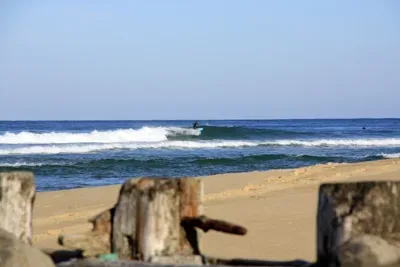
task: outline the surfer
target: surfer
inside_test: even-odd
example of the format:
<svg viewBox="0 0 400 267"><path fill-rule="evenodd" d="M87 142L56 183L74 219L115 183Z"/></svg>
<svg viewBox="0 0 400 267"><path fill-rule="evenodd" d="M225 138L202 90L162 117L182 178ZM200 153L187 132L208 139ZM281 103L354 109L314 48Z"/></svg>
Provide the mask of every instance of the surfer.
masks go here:
<svg viewBox="0 0 400 267"><path fill-rule="evenodd" d="M195 121L193 124L193 129L197 129L199 124L198 125L198 121Z"/></svg>

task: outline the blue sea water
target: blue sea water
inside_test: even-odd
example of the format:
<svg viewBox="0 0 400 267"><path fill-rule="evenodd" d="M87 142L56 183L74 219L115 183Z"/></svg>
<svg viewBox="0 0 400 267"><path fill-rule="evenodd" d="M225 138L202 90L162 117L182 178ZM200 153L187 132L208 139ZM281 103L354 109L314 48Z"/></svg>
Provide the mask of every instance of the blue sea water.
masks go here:
<svg viewBox="0 0 400 267"><path fill-rule="evenodd" d="M0 171L10 171L25 170L34 172L37 191L44 191L121 183L128 177L152 176L177 177L207 175L220 173L289 168L332 162L355 162L400 157L400 119L340 119L336 120L247 120L199 121L203 131L191 128L192 121L0 121Z"/></svg>

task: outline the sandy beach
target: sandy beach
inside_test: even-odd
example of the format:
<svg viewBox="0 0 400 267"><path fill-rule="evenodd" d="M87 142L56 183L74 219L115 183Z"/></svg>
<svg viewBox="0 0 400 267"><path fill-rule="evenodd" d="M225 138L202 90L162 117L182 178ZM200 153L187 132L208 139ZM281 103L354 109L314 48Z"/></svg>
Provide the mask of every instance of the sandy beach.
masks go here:
<svg viewBox="0 0 400 267"><path fill-rule="evenodd" d="M237 223L247 227L249 233L245 236L234 236L212 232L202 235L201 244L202 251L209 256L269 259L276 259L280 260L298 258L309 260L315 260L315 223L317 192L319 184L323 182L366 180L395 180L400 178L400 159L388 159L378 161L349 164L333 164L319 165L295 169L277 170L244 173L226 174L204 177L205 189L205 214L210 217L222 219ZM33 216L34 244L43 249L58 249L57 240L58 235L64 233L77 233L89 230L91 225L86 221L92 216L112 206L116 201L120 185L37 193Z"/></svg>

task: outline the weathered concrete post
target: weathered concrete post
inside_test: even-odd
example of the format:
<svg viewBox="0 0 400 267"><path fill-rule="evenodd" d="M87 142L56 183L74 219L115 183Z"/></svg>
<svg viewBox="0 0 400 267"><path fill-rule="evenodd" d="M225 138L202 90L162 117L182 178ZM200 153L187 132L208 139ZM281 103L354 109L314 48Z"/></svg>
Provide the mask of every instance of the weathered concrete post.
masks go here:
<svg viewBox="0 0 400 267"><path fill-rule="evenodd" d="M400 262L400 181L384 181L382 182L362 182L342 183L322 184L319 189L317 223L317 257L319 266L383 266Z"/></svg>
<svg viewBox="0 0 400 267"><path fill-rule="evenodd" d="M32 243L32 215L35 193L35 188L33 174L29 172L5 172L0 174L0 228L1 228L15 235L19 239L24 242L30 244Z"/></svg>

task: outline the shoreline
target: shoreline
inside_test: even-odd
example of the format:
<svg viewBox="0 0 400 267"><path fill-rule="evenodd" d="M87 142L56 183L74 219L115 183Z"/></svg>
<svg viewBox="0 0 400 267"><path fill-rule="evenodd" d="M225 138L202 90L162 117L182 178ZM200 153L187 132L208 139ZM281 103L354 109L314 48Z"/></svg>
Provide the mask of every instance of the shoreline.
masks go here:
<svg viewBox="0 0 400 267"><path fill-rule="evenodd" d="M337 163L319 164L300 168L282 169L236 173L228 173L198 177L204 179L204 210L206 215L215 218L219 218L243 225L248 228L249 232L246 236L240 237L212 232L201 235L200 247L206 255L222 257L233 257L268 259L285 259L302 258L308 260L315 260L315 224L316 206L318 185L322 182L329 182L371 180L400 180L400 159L383 159L381 160L352 163ZM120 184L51 191L37 192L33 213L33 243L41 249L62 249L57 244L58 235L64 233L77 233L90 230L91 226L88 222L89 218L116 204Z"/></svg>
<svg viewBox="0 0 400 267"><path fill-rule="evenodd" d="M400 157L386 157L382 156L381 158L351 162L337 162L319 163L308 165L303 166L295 168L291 167L285 168L273 168L266 170L238 171L240 172L227 172L208 175L195 176L173 177L164 177L167 178L175 179L178 178L206 178L224 175L239 175L255 173L261 173L277 171L286 171L317 166L324 165L332 165L353 164L364 163L380 161L400 159ZM100 185L90 185L82 187L72 188L61 189L53 190L37 191L36 187L36 193L40 194L52 192L60 192L72 190L77 190L90 188L111 187L120 186L125 180L135 178L134 176L132 177L120 178L123 179L120 183ZM136 178L142 177L141 175ZM159 176L160 178L163 176Z"/></svg>

